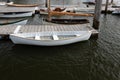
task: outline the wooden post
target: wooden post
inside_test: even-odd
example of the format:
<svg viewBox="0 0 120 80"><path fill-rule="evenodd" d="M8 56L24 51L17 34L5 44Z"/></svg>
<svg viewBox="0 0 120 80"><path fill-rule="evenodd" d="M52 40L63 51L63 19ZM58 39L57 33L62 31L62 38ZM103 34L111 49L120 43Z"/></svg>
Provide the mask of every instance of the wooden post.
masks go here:
<svg viewBox="0 0 120 80"><path fill-rule="evenodd" d="M45 0L45 7L48 7L47 2L47 0Z"/></svg>
<svg viewBox="0 0 120 80"><path fill-rule="evenodd" d="M113 3L113 0L111 0L111 3Z"/></svg>
<svg viewBox="0 0 120 80"><path fill-rule="evenodd" d="M50 6L50 0L47 0L47 4L48 10L48 21L51 21L51 17L50 12L51 11Z"/></svg>
<svg viewBox="0 0 120 80"><path fill-rule="evenodd" d="M105 15L107 15L108 6L109 2L109 0L106 0L105 11Z"/></svg>
<svg viewBox="0 0 120 80"><path fill-rule="evenodd" d="M99 29L99 22L101 14L101 12L102 0L96 0L95 11L93 22L93 28L98 29Z"/></svg>

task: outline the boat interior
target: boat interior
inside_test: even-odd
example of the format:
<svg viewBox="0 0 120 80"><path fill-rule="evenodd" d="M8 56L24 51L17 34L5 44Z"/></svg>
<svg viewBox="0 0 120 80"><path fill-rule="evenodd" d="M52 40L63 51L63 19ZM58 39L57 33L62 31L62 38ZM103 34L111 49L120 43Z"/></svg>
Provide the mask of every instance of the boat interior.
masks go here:
<svg viewBox="0 0 120 80"><path fill-rule="evenodd" d="M50 22L58 24L82 24L89 23L89 20L85 19L51 19L51 21ZM47 18L46 21L48 21Z"/></svg>

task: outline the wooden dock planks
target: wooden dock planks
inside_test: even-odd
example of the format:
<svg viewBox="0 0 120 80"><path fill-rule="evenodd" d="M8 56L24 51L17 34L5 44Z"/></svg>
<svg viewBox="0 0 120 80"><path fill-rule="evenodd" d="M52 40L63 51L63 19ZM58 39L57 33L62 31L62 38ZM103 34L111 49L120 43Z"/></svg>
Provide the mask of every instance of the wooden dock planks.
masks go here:
<svg viewBox="0 0 120 80"><path fill-rule="evenodd" d="M74 25L21 25L20 29L19 29L18 33L22 33L37 32L48 32L52 31L50 32L55 31L59 31L57 32L62 31L80 31L89 30L93 30L95 34L97 31L92 28L88 22L88 24L84 24ZM18 25L14 25L12 26L0 26L0 35L6 35L13 34L18 27Z"/></svg>
<svg viewBox="0 0 120 80"><path fill-rule="evenodd" d="M7 35L12 34L17 27L18 26L0 26L0 35Z"/></svg>

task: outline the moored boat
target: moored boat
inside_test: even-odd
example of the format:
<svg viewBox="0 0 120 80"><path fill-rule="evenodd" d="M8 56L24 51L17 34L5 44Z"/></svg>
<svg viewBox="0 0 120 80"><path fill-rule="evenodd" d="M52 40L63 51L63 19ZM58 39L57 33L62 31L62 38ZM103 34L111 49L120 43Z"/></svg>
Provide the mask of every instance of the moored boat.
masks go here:
<svg viewBox="0 0 120 80"><path fill-rule="evenodd" d="M58 24L82 24L89 23L89 20L85 19L51 19L51 21L50 22Z"/></svg>
<svg viewBox="0 0 120 80"><path fill-rule="evenodd" d="M89 39L91 35L91 31L64 31L58 32L52 31L54 32L46 32L30 33L22 33L10 34L10 38L14 44L22 44L29 45L44 46L54 46L65 45L78 42L87 40Z"/></svg>
<svg viewBox="0 0 120 80"><path fill-rule="evenodd" d="M10 12L8 13L0 13L0 18L13 18L26 17L32 16L33 12Z"/></svg>

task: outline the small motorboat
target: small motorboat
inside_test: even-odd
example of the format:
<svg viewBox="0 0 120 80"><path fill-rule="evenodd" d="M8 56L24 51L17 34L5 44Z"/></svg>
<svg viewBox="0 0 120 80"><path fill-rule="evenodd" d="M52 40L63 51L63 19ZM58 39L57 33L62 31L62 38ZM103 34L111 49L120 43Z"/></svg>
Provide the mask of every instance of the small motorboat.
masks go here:
<svg viewBox="0 0 120 80"><path fill-rule="evenodd" d="M35 7L41 5L39 4L11 4L7 3L8 6L17 7Z"/></svg>
<svg viewBox="0 0 120 80"><path fill-rule="evenodd" d="M33 12L11 12L7 13L0 13L0 18L17 18L24 17L28 17L32 16Z"/></svg>
<svg viewBox="0 0 120 80"><path fill-rule="evenodd" d="M0 19L0 25L14 25L12 24L17 25L25 25L26 24L28 20L26 19Z"/></svg>
<svg viewBox="0 0 120 80"><path fill-rule="evenodd" d="M56 46L65 45L78 42L87 40L89 39L91 35L91 31L64 31L58 32L54 31L52 32L45 32L29 33L18 33L10 34L10 38L14 44L22 44L29 45L44 46Z"/></svg>
<svg viewBox="0 0 120 80"><path fill-rule="evenodd" d="M82 24L89 23L89 20L85 19L51 19L51 21L50 22L58 24ZM46 21L47 21L47 20L46 19Z"/></svg>

